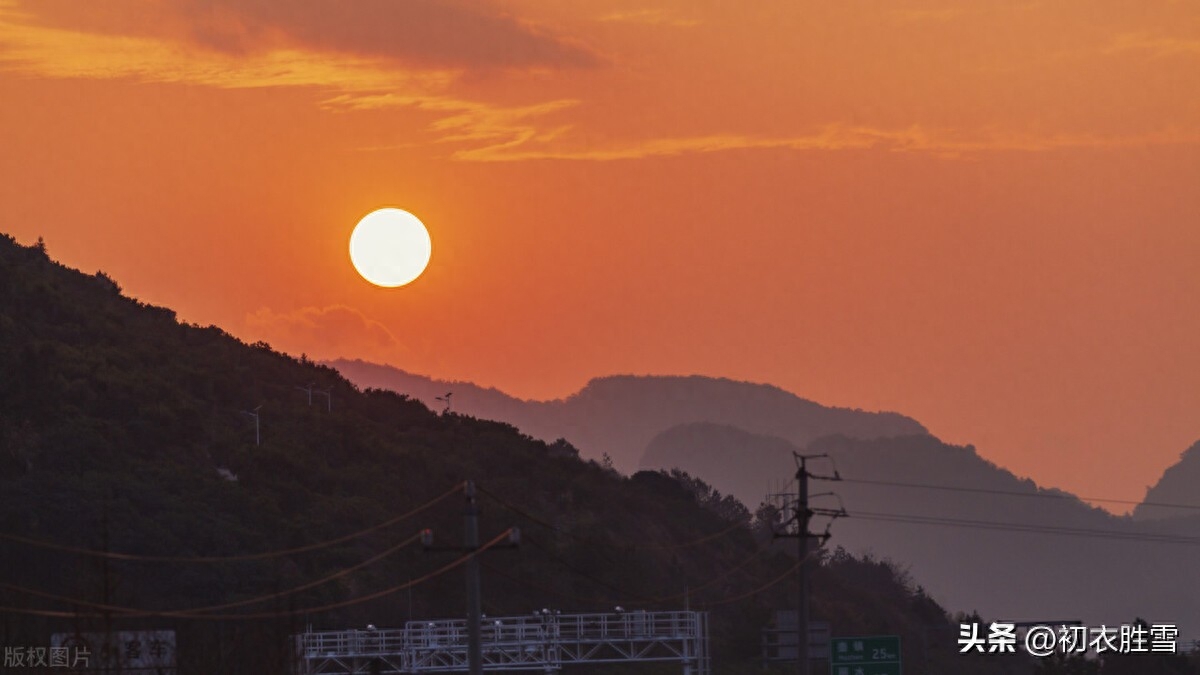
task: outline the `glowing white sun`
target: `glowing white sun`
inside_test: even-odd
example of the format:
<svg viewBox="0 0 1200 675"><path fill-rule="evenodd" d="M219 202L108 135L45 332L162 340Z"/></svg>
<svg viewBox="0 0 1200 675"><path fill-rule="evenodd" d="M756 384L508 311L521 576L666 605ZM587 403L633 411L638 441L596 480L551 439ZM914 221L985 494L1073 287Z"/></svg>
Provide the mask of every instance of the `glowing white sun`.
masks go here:
<svg viewBox="0 0 1200 675"><path fill-rule="evenodd" d="M372 284L384 287L397 287L410 283L422 274L430 261L432 249L430 235L421 221L409 212L395 208L383 208L370 213L358 222L350 238L349 247L352 263L361 276Z"/></svg>

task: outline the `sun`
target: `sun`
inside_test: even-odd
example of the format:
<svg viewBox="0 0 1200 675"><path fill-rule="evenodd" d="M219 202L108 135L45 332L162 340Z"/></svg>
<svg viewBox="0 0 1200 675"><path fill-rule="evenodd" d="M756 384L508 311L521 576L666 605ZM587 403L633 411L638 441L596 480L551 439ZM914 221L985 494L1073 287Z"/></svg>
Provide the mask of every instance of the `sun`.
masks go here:
<svg viewBox="0 0 1200 675"><path fill-rule="evenodd" d="M424 272L431 258L432 248L429 232L421 221L411 213L397 208L382 208L369 213L358 222L350 237L349 250L352 263L361 276L371 283L383 287L398 287L412 282Z"/></svg>

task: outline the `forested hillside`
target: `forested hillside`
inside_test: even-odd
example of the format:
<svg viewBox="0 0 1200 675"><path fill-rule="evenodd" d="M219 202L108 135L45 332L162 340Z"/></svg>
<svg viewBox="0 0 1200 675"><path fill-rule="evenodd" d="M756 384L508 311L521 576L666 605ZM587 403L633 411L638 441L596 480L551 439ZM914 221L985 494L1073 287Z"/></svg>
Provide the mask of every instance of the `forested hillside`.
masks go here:
<svg viewBox="0 0 1200 675"><path fill-rule="evenodd" d="M277 353L265 344L244 345L218 328L179 323L172 311L127 298L107 275L86 275L52 262L41 243L26 248L3 236L0 243L0 637L7 644L46 645L51 631L168 628L178 631L182 673L270 673L287 668L288 635L306 629L399 624L411 617L462 616L465 604L461 569L434 575L408 590L389 591L447 565L456 554L424 552L419 545L400 545L427 526L446 544L461 539L462 481L474 478L483 491L481 533L485 541L515 524L525 529L522 548L484 554L484 610L496 616L550 606L574 611L691 606L712 611L713 652L722 672L755 671L761 630L774 610L795 606L794 558L771 544L769 533L701 482L649 471L627 477L578 457L570 444L537 441L506 424L430 411L424 404L390 392L357 389L330 368ZM901 574L842 556L818 569L813 613L833 620L836 635L882 630L903 634L921 659L929 654L921 637L950 630L946 613Z"/></svg>

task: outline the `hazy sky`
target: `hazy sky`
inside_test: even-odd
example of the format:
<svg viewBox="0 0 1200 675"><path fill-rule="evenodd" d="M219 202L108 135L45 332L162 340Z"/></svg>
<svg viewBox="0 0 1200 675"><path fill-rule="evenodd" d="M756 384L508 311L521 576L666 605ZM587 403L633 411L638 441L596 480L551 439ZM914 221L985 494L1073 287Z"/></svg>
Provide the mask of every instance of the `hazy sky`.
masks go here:
<svg viewBox="0 0 1200 675"><path fill-rule="evenodd" d="M0 228L27 244L43 235L52 256L86 271L105 270L136 297L176 308L182 318L313 357L359 357L441 377L468 379L525 397L561 397L598 374L700 373L773 383L825 404L904 411L950 442L973 443L985 457L1040 482L1094 496L1136 499L1200 434L1200 7L1191 1L785 0L746 3L693 0L502 0L490 3L419 0L0 0ZM387 290L368 285L350 267L346 242L357 219L381 205L408 208L428 224L435 248L428 272L409 287Z"/></svg>

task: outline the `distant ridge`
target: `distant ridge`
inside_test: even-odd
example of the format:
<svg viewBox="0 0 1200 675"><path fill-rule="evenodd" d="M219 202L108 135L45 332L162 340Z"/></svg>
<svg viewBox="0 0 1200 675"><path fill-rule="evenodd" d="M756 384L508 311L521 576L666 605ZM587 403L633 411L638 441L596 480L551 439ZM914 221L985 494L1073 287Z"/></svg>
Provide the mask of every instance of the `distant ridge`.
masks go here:
<svg viewBox="0 0 1200 675"><path fill-rule="evenodd" d="M503 420L546 442L562 437L580 449L583 456L598 459L607 454L617 469L629 473L638 469L647 444L658 434L681 423L706 422L732 425L755 433L776 436L802 446L821 436L836 435L864 439L928 434L924 426L910 418L894 412L872 412L824 406L771 385L700 376L649 376L617 375L594 378L579 391L563 399L547 401L525 401L493 389L462 382L443 381L363 361L339 360L326 362L360 387L384 388L411 396L436 409L443 405L434 398L452 392L452 410L482 418Z"/></svg>
<svg viewBox="0 0 1200 675"><path fill-rule="evenodd" d="M644 469L681 468L752 506L761 502L771 481L778 485L794 473L793 452L826 453L833 459L813 461L812 472L828 475L836 468L843 482L812 481L810 492L838 495L814 498L814 506L845 507L850 516L833 523L831 544L904 561L929 592L957 608L972 608L1009 617L1070 616L1093 622L1127 622L1136 616L1168 616L1190 635L1200 631L1200 590L1178 581L1188 577L1200 544L1155 543L1155 537L1200 537L1200 512L1172 508L1173 519L1141 521L1112 515L1062 491L1044 488L980 457L972 446L950 446L929 435L868 439L829 436L800 447L776 436L755 434L730 425L697 423L675 426L652 439L640 466ZM1156 491L1164 501L1190 503L1197 501L1195 490L1200 444L1186 452L1180 464L1168 470Z"/></svg>
<svg viewBox="0 0 1200 675"><path fill-rule="evenodd" d="M1191 545L1153 542L1154 537L1200 537L1200 514L1190 510L1168 520L1143 504L1132 518L1114 516L1059 490L1044 488L981 457L972 446L952 446L930 435L921 424L896 413L874 413L825 407L772 386L695 376L677 377L616 376L596 378L570 397L553 401L522 401L495 389L441 381L363 362L336 361L330 364L358 385L393 389L435 405L433 397L452 392L455 411L510 422L526 433L547 440L564 437L593 459L607 453L622 471L681 468L755 510L771 485L779 486L794 474L793 451L830 454L834 462L813 469L828 474L836 466L845 482L812 484L813 493L837 492L816 506L845 506L851 516L834 524L832 544L902 561L935 597L946 598L951 606L1011 617L1066 616L1092 622L1126 623L1137 616L1170 617L1191 634L1200 628L1200 593L1180 582L1194 559ZM1159 501L1198 502L1194 488L1200 480L1200 445L1192 447L1149 493ZM966 490L929 489L920 486L944 486ZM1063 530L1082 531L1084 536L1061 534Z"/></svg>
<svg viewBox="0 0 1200 675"><path fill-rule="evenodd" d="M1195 516L1196 511L1162 506L1158 504L1182 504L1200 508L1200 440L1181 454L1179 462L1167 468L1157 483L1148 488L1143 503L1138 505L1132 513L1133 519L1141 521Z"/></svg>

